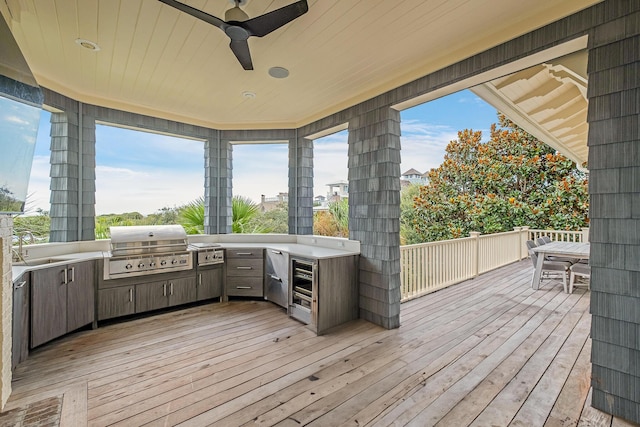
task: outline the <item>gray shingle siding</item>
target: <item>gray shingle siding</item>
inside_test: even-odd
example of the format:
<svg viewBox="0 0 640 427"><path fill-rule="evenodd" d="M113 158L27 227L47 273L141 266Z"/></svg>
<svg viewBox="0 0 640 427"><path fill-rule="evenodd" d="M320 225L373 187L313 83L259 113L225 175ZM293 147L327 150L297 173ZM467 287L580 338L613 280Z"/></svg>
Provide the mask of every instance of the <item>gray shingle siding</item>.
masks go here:
<svg viewBox="0 0 640 427"><path fill-rule="evenodd" d="M592 366L593 406L629 420L640 423L640 372L637 367L640 332L640 123L638 115L640 108L640 2L606 1L592 9L611 21L599 24L590 32L588 72L589 124L589 156L591 207L591 260Z"/></svg>

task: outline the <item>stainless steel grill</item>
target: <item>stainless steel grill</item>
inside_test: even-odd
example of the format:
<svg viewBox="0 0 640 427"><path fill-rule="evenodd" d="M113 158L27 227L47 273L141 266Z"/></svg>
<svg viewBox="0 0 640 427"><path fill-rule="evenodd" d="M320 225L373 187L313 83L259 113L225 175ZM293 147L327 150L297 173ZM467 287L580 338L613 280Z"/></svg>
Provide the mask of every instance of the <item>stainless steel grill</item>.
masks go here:
<svg viewBox="0 0 640 427"><path fill-rule="evenodd" d="M219 244L211 243L193 243L189 244L189 248L197 252L197 265L202 266L218 264L224 263L224 253L223 249L221 249Z"/></svg>
<svg viewBox="0 0 640 427"><path fill-rule="evenodd" d="M159 273L162 272L188 270L193 268L192 253L187 250L188 243L186 233L183 227L179 225L164 225L160 226L110 226L111 240L111 249L110 256L105 258L104 279L110 279Z"/></svg>

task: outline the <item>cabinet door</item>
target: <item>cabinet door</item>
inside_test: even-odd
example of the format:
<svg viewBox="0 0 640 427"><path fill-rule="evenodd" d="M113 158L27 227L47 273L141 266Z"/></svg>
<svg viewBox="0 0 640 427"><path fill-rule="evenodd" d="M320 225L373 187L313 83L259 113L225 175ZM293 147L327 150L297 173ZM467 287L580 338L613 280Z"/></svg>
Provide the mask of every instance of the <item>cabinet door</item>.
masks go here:
<svg viewBox="0 0 640 427"><path fill-rule="evenodd" d="M31 298L31 348L35 347L65 334L67 330L67 286L65 282L65 278L66 266L46 268L32 271Z"/></svg>
<svg viewBox="0 0 640 427"><path fill-rule="evenodd" d="M67 290L67 333L93 322L95 318L95 261L87 261L67 265L67 275L68 279Z"/></svg>
<svg viewBox="0 0 640 427"><path fill-rule="evenodd" d="M13 308L12 361L12 368L15 368L18 364L27 359L29 347L29 299L30 281L29 273L24 273L20 280L13 283Z"/></svg>
<svg viewBox="0 0 640 427"><path fill-rule="evenodd" d="M187 278L172 279L168 281L169 306L185 304L196 300L196 284L195 277L189 277Z"/></svg>
<svg viewBox="0 0 640 427"><path fill-rule="evenodd" d="M160 281L158 282L153 282L136 285L135 305L136 309L136 313L139 313L166 307L168 306L168 283L165 281Z"/></svg>
<svg viewBox="0 0 640 427"><path fill-rule="evenodd" d="M136 313L135 312L134 291L135 293L134 286L127 286L108 289L101 289L98 294L99 298L98 305L98 320L103 320Z"/></svg>
<svg viewBox="0 0 640 427"><path fill-rule="evenodd" d="M222 296L223 270L222 265L216 267L199 270L197 285L197 301L215 298L218 298Z"/></svg>
<svg viewBox="0 0 640 427"><path fill-rule="evenodd" d="M288 279L289 257L288 253L276 250L267 249L265 261L265 278L264 285L265 299L269 300L285 308L288 306Z"/></svg>

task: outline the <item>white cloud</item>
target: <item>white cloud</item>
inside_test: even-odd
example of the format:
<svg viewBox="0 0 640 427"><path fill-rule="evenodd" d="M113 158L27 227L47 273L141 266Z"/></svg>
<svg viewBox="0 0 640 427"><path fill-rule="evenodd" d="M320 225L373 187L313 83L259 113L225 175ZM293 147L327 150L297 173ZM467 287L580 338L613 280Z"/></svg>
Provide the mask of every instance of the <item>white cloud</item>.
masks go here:
<svg viewBox="0 0 640 427"><path fill-rule="evenodd" d="M139 212L145 215L155 212L164 207L177 207L203 196L203 170L193 171L176 169L166 170L152 170L138 171L134 169L103 166L96 166L96 214L101 214L131 212Z"/></svg>
<svg viewBox="0 0 640 427"><path fill-rule="evenodd" d="M18 116L12 115L7 115L9 116L4 116L2 119L3 122L7 122L20 125L30 125L30 122Z"/></svg>
<svg viewBox="0 0 640 427"><path fill-rule="evenodd" d="M407 120L402 122L401 128L402 132L401 141L401 174L409 169L413 168L423 173L438 166L442 163L445 153L445 148L451 140L457 139L457 131L449 126L433 125L415 120Z"/></svg>
<svg viewBox="0 0 640 427"><path fill-rule="evenodd" d="M242 144L233 146L233 167L232 176L233 194L248 197L258 204L263 194L268 197L276 196L280 192L288 192L288 147L284 144Z"/></svg>
<svg viewBox="0 0 640 427"><path fill-rule="evenodd" d="M140 143L152 148L156 157L146 164L121 166L117 164L118 156L108 165L98 163L96 170L96 213L101 214L137 211L146 215L165 207L181 206L203 195L204 170L200 165L204 154L202 141L183 140L157 135L138 133ZM259 203L261 194L271 197L288 190L288 147L284 144L264 144L260 145L234 145L233 150L233 194L249 197ZM403 120L402 125L401 148L401 172L413 168L425 172L441 163L448 141L457 138L457 130L449 126L433 125L416 120ZM314 141L314 195L326 195L328 183L348 179L348 135L345 131ZM29 190L28 207L33 211L38 208L49 211L49 156L40 155L34 158ZM117 151L116 156L121 151L115 138L108 141L102 150L113 149ZM182 159L186 158L197 159L187 165Z"/></svg>

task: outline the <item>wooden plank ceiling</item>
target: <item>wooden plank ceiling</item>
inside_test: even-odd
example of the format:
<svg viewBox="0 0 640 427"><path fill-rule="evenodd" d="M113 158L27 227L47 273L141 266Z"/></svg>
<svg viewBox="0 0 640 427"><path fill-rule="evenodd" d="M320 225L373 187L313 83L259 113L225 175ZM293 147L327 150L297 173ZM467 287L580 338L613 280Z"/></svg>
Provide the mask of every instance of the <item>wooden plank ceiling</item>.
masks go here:
<svg viewBox="0 0 640 427"><path fill-rule="evenodd" d="M471 89L478 95L504 113L528 132L565 155L579 166L586 166L588 155L587 138L588 134L587 111L587 51L583 50L485 83Z"/></svg>
<svg viewBox="0 0 640 427"><path fill-rule="evenodd" d="M250 37L249 43L255 71L244 71L228 48L229 40L221 30L155 0L2 0L0 10L39 84L82 101L221 129L297 127L352 105L589 6L599 0L541 0L523 5L511 0L405 0L401 2L381 0L339 1L309 0L309 12L263 38ZM182 0L188 4L220 18L231 5L228 0ZM250 1L243 8L251 18L290 4L291 0ZM286 67L291 73L287 79L273 79L267 71L274 66ZM100 51L84 50L75 39L84 39L97 43ZM244 91L255 93L253 100L243 96Z"/></svg>

